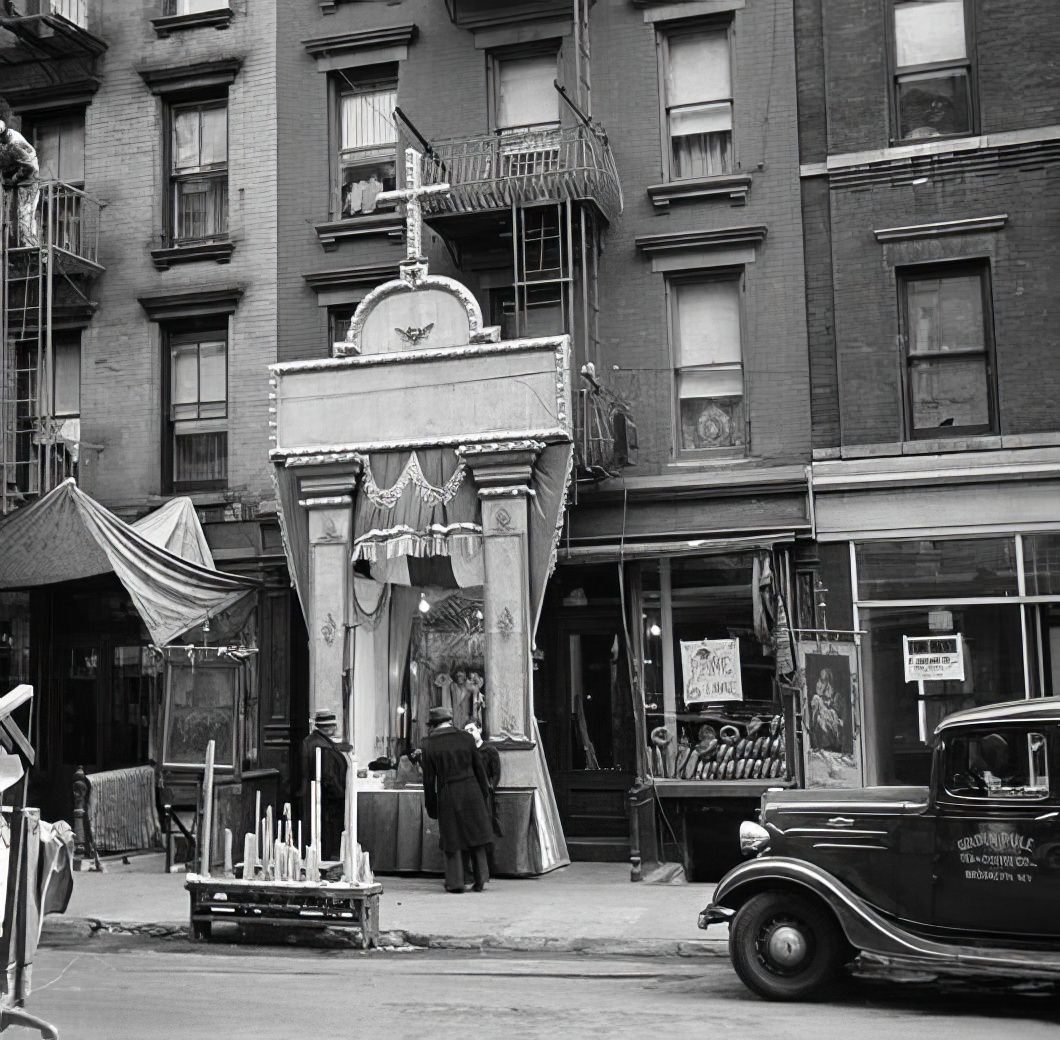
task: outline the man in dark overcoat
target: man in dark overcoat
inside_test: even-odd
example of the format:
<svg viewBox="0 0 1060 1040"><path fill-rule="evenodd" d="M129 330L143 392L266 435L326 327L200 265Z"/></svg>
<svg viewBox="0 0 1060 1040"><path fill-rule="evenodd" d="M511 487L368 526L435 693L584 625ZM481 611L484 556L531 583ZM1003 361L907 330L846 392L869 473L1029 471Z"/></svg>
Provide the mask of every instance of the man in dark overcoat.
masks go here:
<svg viewBox="0 0 1060 1040"><path fill-rule="evenodd" d="M334 738L337 732L337 717L332 711L319 710L313 720L313 728L301 745L302 785L302 815L304 838L308 844L311 813L310 781L316 778L316 750L321 749L321 834L320 838L321 858L327 860L339 859L342 835L345 823L345 792L347 776L347 764L341 748Z"/></svg>
<svg viewBox="0 0 1060 1040"><path fill-rule="evenodd" d="M465 890L463 858L466 851L470 855L475 891L482 892L488 880L487 846L493 841L492 825L488 808L489 786L483 763L471 735L452 726L453 713L447 706L431 708L429 715L429 731L422 748L425 808L429 817L438 821L441 847L445 860L445 887L448 892L461 893Z"/></svg>

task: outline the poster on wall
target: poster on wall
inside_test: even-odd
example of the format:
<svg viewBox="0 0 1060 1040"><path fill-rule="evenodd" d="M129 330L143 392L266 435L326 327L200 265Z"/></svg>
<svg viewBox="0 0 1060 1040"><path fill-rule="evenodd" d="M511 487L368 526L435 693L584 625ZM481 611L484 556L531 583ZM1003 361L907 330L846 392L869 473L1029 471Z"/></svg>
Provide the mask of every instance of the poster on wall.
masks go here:
<svg viewBox="0 0 1060 1040"><path fill-rule="evenodd" d="M960 633L922 637L902 636L905 682L943 681L952 680L965 681L964 646L962 637Z"/></svg>
<svg viewBox="0 0 1060 1040"><path fill-rule="evenodd" d="M799 642L802 680L803 750L806 788L859 787L863 785L863 767L860 740L860 678L856 645L846 641L815 640Z"/></svg>
<svg viewBox="0 0 1060 1040"><path fill-rule="evenodd" d="M743 701L740 661L739 640L735 638L714 640L680 641L682 672L684 679L684 701L686 705L712 702Z"/></svg>

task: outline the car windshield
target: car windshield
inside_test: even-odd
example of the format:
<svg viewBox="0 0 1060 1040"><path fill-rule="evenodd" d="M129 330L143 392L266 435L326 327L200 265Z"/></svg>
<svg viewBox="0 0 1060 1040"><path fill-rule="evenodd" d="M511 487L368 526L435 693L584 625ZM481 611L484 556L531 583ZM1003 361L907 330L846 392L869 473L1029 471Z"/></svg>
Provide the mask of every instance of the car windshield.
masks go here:
<svg viewBox="0 0 1060 1040"><path fill-rule="evenodd" d="M1044 731L1010 727L979 729L955 733L946 737L944 755L944 782L949 794L986 800L1002 799L1035 800L1047 797L1050 789L1049 770L1049 743Z"/></svg>

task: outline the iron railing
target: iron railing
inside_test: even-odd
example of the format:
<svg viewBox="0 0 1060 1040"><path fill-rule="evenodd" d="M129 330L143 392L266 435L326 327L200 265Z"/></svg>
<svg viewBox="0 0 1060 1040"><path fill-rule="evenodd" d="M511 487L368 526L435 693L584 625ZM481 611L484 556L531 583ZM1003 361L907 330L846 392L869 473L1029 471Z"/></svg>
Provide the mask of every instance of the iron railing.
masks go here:
<svg viewBox="0 0 1060 1040"><path fill-rule="evenodd" d="M636 427L629 404L598 381L590 365L582 370L582 385L574 395L575 459L578 480L594 481L617 475L622 468L636 463L637 442Z"/></svg>
<svg viewBox="0 0 1060 1040"><path fill-rule="evenodd" d="M424 164L425 184L447 183L451 190L447 195L425 196L422 204L428 215L477 212L566 200L593 201L608 220L615 218L623 207L621 187L612 151L602 130L581 124L575 126L519 129L434 142Z"/></svg>
<svg viewBox="0 0 1060 1040"><path fill-rule="evenodd" d="M59 181L42 181L39 186L39 194L30 220L25 209L27 193L33 189L22 188L5 192L5 201L10 208L6 224L8 228L8 246L12 249L46 249L50 247L76 258L98 265L100 221L103 204L76 187Z"/></svg>

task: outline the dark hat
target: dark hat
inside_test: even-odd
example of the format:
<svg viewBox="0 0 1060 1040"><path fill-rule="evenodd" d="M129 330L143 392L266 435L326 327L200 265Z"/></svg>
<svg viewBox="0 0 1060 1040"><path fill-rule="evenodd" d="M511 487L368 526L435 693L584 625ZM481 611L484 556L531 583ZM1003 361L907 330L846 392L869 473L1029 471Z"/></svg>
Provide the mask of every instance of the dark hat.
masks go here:
<svg viewBox="0 0 1060 1040"><path fill-rule="evenodd" d="M318 710L315 715L313 721L316 728L328 725L337 725L337 717L334 712L326 710Z"/></svg>
<svg viewBox="0 0 1060 1040"><path fill-rule="evenodd" d="M428 720L429 724L436 725L445 722L449 722L453 720L453 714L452 710L444 706L430 707Z"/></svg>

